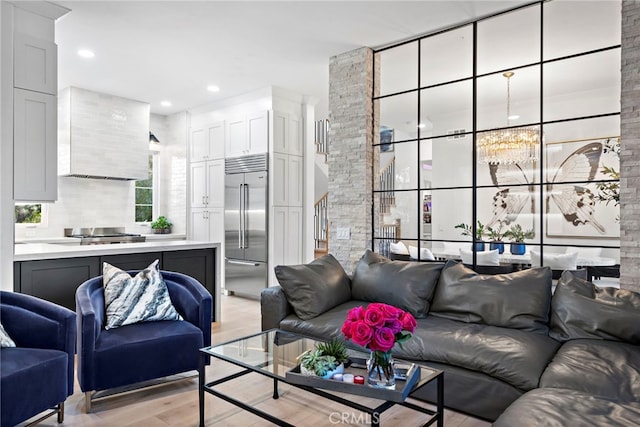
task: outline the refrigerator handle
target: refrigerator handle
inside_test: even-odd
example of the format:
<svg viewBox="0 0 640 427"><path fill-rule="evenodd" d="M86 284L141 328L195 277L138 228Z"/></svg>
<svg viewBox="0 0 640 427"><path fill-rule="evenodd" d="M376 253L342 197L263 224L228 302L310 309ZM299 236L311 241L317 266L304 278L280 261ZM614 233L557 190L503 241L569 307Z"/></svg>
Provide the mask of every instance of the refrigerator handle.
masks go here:
<svg viewBox="0 0 640 427"><path fill-rule="evenodd" d="M249 186L248 184L244 184L244 207L243 213L244 219L243 236L244 248L248 248L249 246L249 241L247 233L248 223L248 218L247 207L249 203Z"/></svg>
<svg viewBox="0 0 640 427"><path fill-rule="evenodd" d="M239 210L238 241L238 248L241 249L244 247L244 241L243 218L244 214L243 191L243 184L239 184Z"/></svg>

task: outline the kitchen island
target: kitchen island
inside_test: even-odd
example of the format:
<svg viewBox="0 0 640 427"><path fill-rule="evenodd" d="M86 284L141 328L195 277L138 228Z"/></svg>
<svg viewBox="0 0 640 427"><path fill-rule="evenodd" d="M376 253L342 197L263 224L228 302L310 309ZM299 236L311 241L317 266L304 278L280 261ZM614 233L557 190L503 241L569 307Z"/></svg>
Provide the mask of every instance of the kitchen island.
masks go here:
<svg viewBox="0 0 640 427"><path fill-rule="evenodd" d="M146 267L156 259L160 260L160 269L180 272L193 277L202 283L212 295L214 300L213 321L219 321L220 308L221 268L220 262L221 250L221 243L184 240L161 241L99 245L71 245L51 243L23 243L15 245L14 264L14 291L32 295L54 302L75 311L75 291L84 281L102 274L102 263L106 262L126 270L138 270Z"/></svg>

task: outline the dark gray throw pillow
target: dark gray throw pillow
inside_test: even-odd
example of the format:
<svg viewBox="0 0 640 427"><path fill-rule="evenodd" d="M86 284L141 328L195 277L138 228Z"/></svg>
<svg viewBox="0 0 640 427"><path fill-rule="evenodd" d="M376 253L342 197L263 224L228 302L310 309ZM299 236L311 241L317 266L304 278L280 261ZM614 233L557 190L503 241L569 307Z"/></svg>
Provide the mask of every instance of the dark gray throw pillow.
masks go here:
<svg viewBox="0 0 640 427"><path fill-rule="evenodd" d="M547 334L551 297L552 273L548 267L536 267L508 274L486 275L479 274L461 264L454 261L448 261L442 272L433 298L430 315L470 323L477 323Z"/></svg>
<svg viewBox="0 0 640 427"><path fill-rule="evenodd" d="M573 339L601 339L627 342L640 346L640 294L632 291L613 288L601 288L568 272L564 272L558 282L552 301L552 306L549 335L559 341L563 342Z"/></svg>
<svg viewBox="0 0 640 427"><path fill-rule="evenodd" d="M407 311L417 318L423 318L427 316L432 296L441 271L443 267L443 263L426 263L406 261L392 261L368 249L357 264L352 280L352 299L357 300L385 303Z"/></svg>
<svg viewBox="0 0 640 427"><path fill-rule="evenodd" d="M288 300L298 317L304 320L312 319L332 308L351 299L350 280L341 265L332 255L329 254L316 259L308 264L286 266L288 265L279 265L275 267L275 274Z"/></svg>

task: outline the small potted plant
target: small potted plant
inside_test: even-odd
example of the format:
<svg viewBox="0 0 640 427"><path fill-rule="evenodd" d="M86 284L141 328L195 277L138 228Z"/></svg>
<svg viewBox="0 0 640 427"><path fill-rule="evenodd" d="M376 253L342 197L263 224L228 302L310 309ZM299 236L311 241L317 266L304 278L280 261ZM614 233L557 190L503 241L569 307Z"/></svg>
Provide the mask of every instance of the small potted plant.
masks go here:
<svg viewBox="0 0 640 427"><path fill-rule="evenodd" d="M504 221L498 221L498 226L495 228L488 226L487 229L487 235L490 240L490 250L495 250L496 248L501 255L504 251L504 243L502 240L504 237L505 233L503 229L505 225Z"/></svg>
<svg viewBox="0 0 640 427"><path fill-rule="evenodd" d="M164 216L159 216L156 220L151 223L151 227L154 231L155 234L167 234L171 233L172 223Z"/></svg>
<svg viewBox="0 0 640 427"><path fill-rule="evenodd" d="M485 226L478 220L477 222L474 247L476 252L484 251L485 247L485 244L482 237L486 235ZM454 228L459 228L462 230L461 233L464 236L473 236L473 231L471 225L462 223L455 226Z"/></svg>
<svg viewBox="0 0 640 427"><path fill-rule="evenodd" d="M316 344L315 350L307 350L301 357L301 373L308 375L315 375L327 379L331 378L333 375L344 372L344 363L348 358L346 348L343 342L336 339L330 341Z"/></svg>
<svg viewBox="0 0 640 427"><path fill-rule="evenodd" d="M524 240L533 238L535 235L533 229L523 230L520 224L513 224L508 231L504 232L504 237L511 239L513 241L510 246L511 254L516 255L524 255L526 249L526 245L524 244Z"/></svg>

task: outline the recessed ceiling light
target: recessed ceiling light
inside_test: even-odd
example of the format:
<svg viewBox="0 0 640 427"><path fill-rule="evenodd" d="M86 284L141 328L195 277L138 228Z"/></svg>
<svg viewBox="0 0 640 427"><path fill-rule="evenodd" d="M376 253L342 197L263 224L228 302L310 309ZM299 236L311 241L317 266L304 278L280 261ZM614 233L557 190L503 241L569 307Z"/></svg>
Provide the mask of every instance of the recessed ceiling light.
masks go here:
<svg viewBox="0 0 640 427"><path fill-rule="evenodd" d="M79 49L77 53L80 57L87 58L91 58L95 57L95 53L93 51L86 49Z"/></svg>
<svg viewBox="0 0 640 427"><path fill-rule="evenodd" d="M159 104L164 107L168 107L172 106L172 103L169 101L163 101Z"/></svg>
<svg viewBox="0 0 640 427"><path fill-rule="evenodd" d="M217 86L215 85L211 85L207 87L207 90L211 92L219 92L220 90L221 89Z"/></svg>
<svg viewBox="0 0 640 427"><path fill-rule="evenodd" d="M508 115L508 120L516 120L520 118L520 116L518 115L510 115L509 117Z"/></svg>
<svg viewBox="0 0 640 427"><path fill-rule="evenodd" d="M422 129L423 129L427 126L423 123L421 123L417 125L417 128Z"/></svg>

